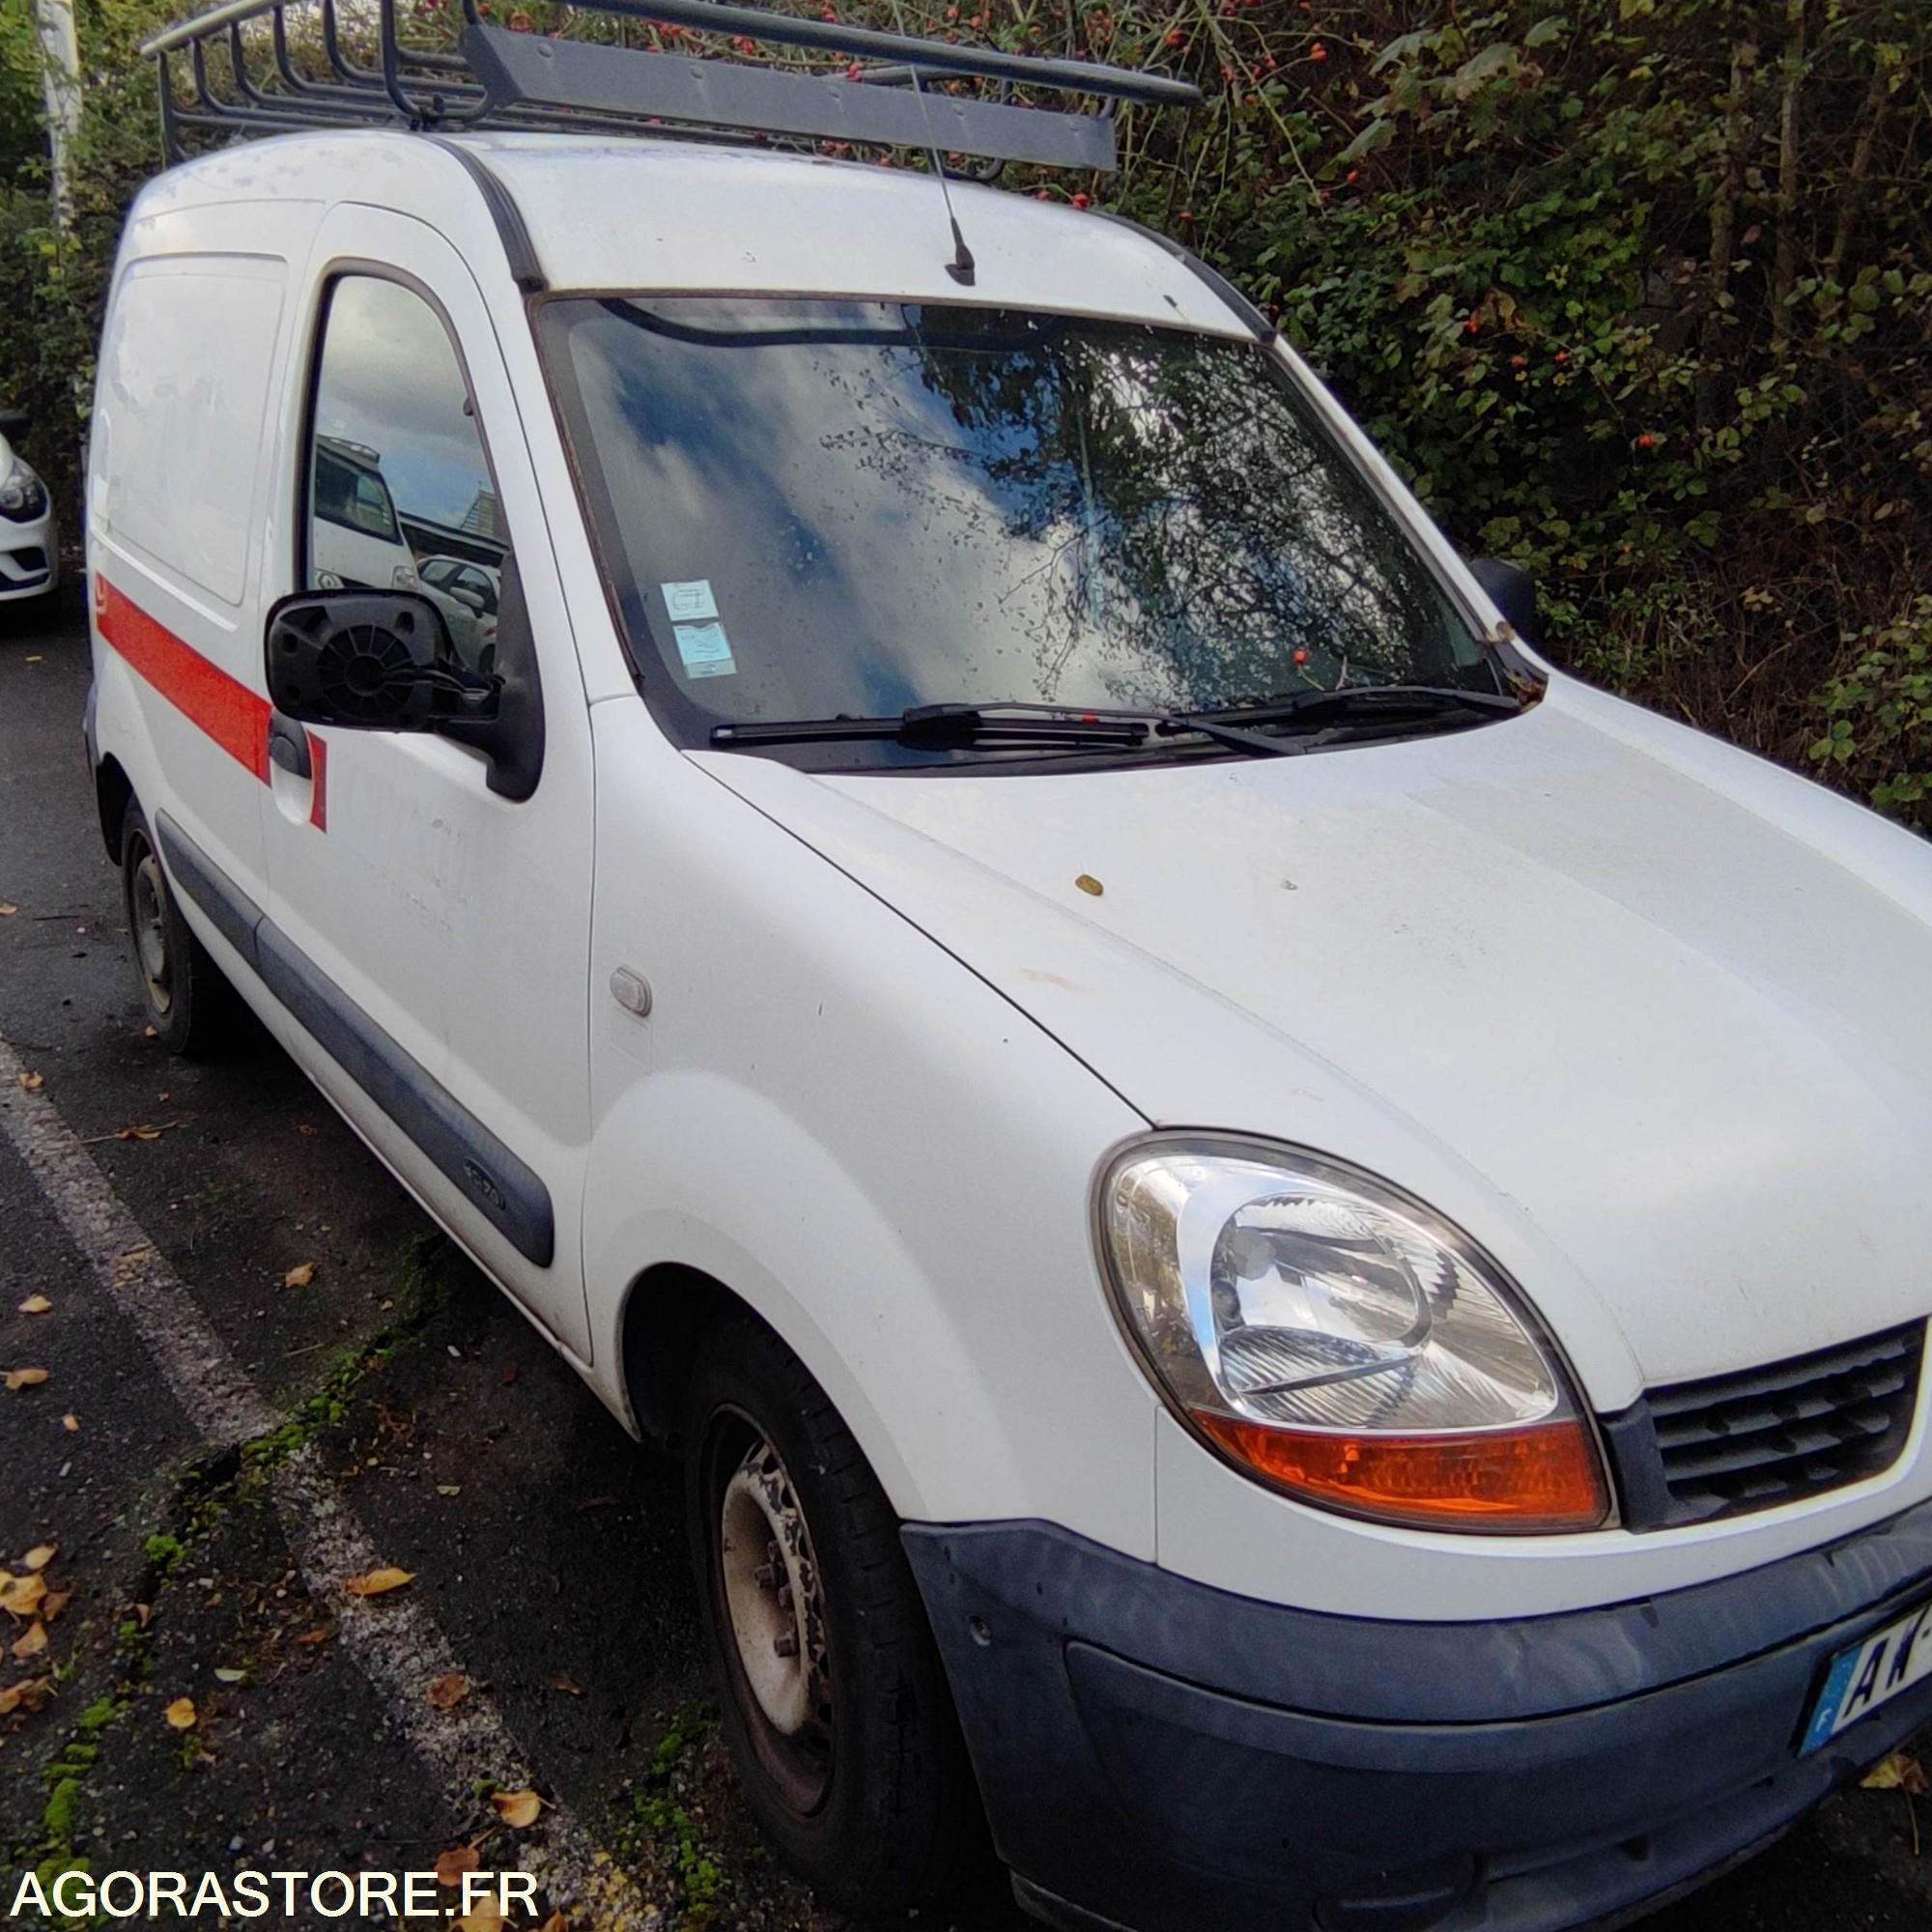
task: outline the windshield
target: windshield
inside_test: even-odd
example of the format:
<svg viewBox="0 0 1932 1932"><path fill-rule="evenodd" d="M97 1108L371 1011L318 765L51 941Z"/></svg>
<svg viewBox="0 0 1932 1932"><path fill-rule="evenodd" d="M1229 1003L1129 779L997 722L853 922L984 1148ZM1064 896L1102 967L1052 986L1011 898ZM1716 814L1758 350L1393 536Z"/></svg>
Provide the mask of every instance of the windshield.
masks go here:
<svg viewBox="0 0 1932 1932"><path fill-rule="evenodd" d="M1498 690L1489 654L1422 558L1264 349L1255 343L1136 325L966 307L843 300L558 298L543 305L543 345L617 606L646 694L683 743L702 743L717 723L896 714L909 706L963 700L1197 710L1308 689L1396 683ZM846 745L842 763L949 755Z"/></svg>

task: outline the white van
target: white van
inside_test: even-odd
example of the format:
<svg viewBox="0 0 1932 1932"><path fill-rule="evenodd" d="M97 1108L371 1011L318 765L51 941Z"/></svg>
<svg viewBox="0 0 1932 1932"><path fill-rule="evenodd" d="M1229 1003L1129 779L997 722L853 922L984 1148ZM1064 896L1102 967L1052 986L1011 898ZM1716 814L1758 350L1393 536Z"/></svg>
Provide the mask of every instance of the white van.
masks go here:
<svg viewBox="0 0 1932 1932"><path fill-rule="evenodd" d="M1535 655L1521 582L1471 573L1287 343L1185 252L1114 219L914 170L622 130L621 113L910 143L929 108L948 153L1060 154L1113 122L902 84L929 72L1009 81L1009 57L685 0L626 8L833 56L835 78L469 28L455 71L384 60L440 133L354 126L364 66L343 57L327 128L213 152L153 182L129 219L104 329L88 496L95 670L89 746L155 1027L192 1051L236 990L384 1161L635 1433L684 1452L701 1611L747 1800L782 1854L846 1906L906 1905L958 1875L985 1825L1024 1904L1063 1926L1551 1932L1664 1898L1771 1837L1932 1717L1932 1475L1921 1368L1932 1297L1932 853L1901 830L1780 770L1580 685ZM493 669L465 666L419 590L322 586L313 457L329 437L372 448L404 526L493 529L504 544ZM327 117L217 100L205 75L170 133ZM1056 63L1055 87L1122 96L1136 78ZM160 59L261 8L255 0L161 38ZM901 62L858 86L843 62Z"/></svg>

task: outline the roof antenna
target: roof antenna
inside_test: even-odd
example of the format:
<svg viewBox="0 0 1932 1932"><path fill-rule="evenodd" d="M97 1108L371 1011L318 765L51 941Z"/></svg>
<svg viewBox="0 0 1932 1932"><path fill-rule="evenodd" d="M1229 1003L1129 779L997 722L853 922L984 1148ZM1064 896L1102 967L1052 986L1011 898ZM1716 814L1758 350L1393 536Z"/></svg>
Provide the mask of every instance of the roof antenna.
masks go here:
<svg viewBox="0 0 1932 1932"><path fill-rule="evenodd" d="M916 65L909 65L907 70L914 92L920 103L921 118L928 136L930 159L941 188L954 249L953 259L946 265L948 274L958 285L972 287L976 278L975 259L965 240L951 200L950 182L930 118L920 71ZM894 13L898 31L905 36L907 29L900 0L894 0Z"/></svg>

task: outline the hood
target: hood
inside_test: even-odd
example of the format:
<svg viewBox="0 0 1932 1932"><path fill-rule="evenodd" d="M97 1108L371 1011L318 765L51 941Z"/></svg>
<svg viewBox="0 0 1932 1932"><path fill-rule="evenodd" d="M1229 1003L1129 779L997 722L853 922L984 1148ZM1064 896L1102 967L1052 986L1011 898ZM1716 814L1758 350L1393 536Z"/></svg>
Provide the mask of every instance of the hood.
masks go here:
<svg viewBox="0 0 1932 1932"><path fill-rule="evenodd" d="M1789 775L1592 694L1561 686L1533 713L1465 732L1308 756L1044 776L808 776L767 760L709 755L709 768L928 932L1057 1037L1153 1123L1265 1133L1371 1168L1457 1219L1510 1268L1556 1330L1601 1406L1653 1385L1783 1358L1932 1310L1932 850Z"/></svg>

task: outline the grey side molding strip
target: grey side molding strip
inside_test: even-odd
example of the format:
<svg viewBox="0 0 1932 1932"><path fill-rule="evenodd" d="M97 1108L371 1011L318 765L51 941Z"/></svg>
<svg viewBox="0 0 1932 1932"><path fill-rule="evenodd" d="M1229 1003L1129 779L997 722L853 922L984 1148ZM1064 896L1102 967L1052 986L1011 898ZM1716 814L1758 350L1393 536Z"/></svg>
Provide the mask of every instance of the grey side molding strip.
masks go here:
<svg viewBox="0 0 1932 1932"><path fill-rule="evenodd" d="M156 812L156 831L160 852L173 883L193 902L250 966L258 969L257 933L266 916L165 812Z"/></svg>
<svg viewBox="0 0 1932 1932"><path fill-rule="evenodd" d="M547 1268L555 1257L553 1199L542 1179L298 949L169 817L157 813L157 835L171 879L248 962L277 1000L372 1100L528 1262Z"/></svg>

